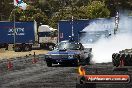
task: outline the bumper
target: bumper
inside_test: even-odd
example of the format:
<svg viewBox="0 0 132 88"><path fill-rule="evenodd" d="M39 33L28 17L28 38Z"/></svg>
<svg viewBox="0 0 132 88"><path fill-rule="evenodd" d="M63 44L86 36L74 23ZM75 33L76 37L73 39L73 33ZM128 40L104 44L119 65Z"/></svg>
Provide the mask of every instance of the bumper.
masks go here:
<svg viewBox="0 0 132 88"><path fill-rule="evenodd" d="M58 59L46 58L46 62L50 62L55 64L60 63L74 63L77 59L76 58L68 59L69 58L62 59Z"/></svg>

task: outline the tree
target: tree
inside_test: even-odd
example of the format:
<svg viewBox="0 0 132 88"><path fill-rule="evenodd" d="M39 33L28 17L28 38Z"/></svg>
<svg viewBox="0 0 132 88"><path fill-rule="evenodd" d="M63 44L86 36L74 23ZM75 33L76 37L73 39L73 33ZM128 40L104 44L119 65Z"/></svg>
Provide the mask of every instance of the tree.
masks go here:
<svg viewBox="0 0 132 88"><path fill-rule="evenodd" d="M37 9L33 6L31 6L29 5L26 10L23 10L19 8L15 8L10 15L9 20L12 21L14 20L14 13L15 15L15 21L34 21L35 20L39 25L41 23L48 24L47 16L46 16L44 12L40 11L42 10L38 8Z"/></svg>
<svg viewBox="0 0 132 88"><path fill-rule="evenodd" d="M60 9L58 13L52 17L49 24L50 24L50 26L57 28L57 24L59 20L71 20L73 15L74 19L86 19L99 18L103 18L108 17L110 16L110 12L106 6L104 2L98 1L94 1L90 2L87 6L83 6L79 7L75 5L74 4L76 3L72 2L70 8L69 6L64 8Z"/></svg>
<svg viewBox="0 0 132 88"><path fill-rule="evenodd" d="M86 8L86 12L88 16L88 18L92 19L95 18L102 18L109 17L110 16L110 12L106 6L104 2L98 1L93 1L89 3Z"/></svg>
<svg viewBox="0 0 132 88"><path fill-rule="evenodd" d="M87 19L86 12L81 8L77 6L76 5L79 0L61 0L63 1L60 0L59 4L60 3L61 3L59 11L60 12L56 12L52 17L49 23L49 25L55 28L57 28L57 24L59 20L72 20L72 15L74 18L75 19Z"/></svg>
<svg viewBox="0 0 132 88"><path fill-rule="evenodd" d="M121 11L126 10L132 10L132 0L103 0L110 11L111 15L109 16L115 16L116 12L116 11L120 11L123 10Z"/></svg>
<svg viewBox="0 0 132 88"><path fill-rule="evenodd" d="M60 0L39 0L39 4L38 8L41 8L42 11L46 13L46 14L49 18L53 16L52 15L56 12L58 12L61 6Z"/></svg>
<svg viewBox="0 0 132 88"><path fill-rule="evenodd" d="M0 20L7 20L9 17L9 15L13 8L12 1L10 0L1 0L0 5Z"/></svg>

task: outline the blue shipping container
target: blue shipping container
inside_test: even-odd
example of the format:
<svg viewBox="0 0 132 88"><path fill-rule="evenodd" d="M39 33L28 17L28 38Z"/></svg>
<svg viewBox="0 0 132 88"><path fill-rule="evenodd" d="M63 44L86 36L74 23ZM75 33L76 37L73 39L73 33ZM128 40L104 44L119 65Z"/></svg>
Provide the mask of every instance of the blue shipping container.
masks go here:
<svg viewBox="0 0 132 88"><path fill-rule="evenodd" d="M96 19L90 19L74 20L73 22L70 20L63 20L59 21L58 27L59 31L59 41L68 40L69 40L69 36L73 35L72 34L72 26L73 24L73 29L75 40L80 41L81 38L80 38L82 35L83 34L85 35L86 33L84 32L97 31L104 31L108 30L110 31L114 29L114 24L115 20L112 18L98 18Z"/></svg>
<svg viewBox="0 0 132 88"><path fill-rule="evenodd" d="M33 43L35 40L35 31L33 30L35 30L34 26L34 22L15 22L15 27L16 31L15 42L18 43ZM14 43L14 22L0 22L0 43L6 43L10 44Z"/></svg>
<svg viewBox="0 0 132 88"><path fill-rule="evenodd" d="M75 38L75 40L78 40L79 34L78 33L84 29L89 23L89 20L74 20L73 22L70 20L71 21L65 20L63 21L59 21L58 28L59 26L59 41L68 40L69 40L69 36L72 36L72 23L73 25L73 30Z"/></svg>

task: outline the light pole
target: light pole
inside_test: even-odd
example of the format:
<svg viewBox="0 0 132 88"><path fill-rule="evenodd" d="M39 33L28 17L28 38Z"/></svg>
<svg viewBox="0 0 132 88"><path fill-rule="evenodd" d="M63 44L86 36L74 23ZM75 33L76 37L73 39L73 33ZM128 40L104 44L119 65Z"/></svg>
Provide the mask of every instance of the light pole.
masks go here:
<svg viewBox="0 0 132 88"><path fill-rule="evenodd" d="M15 17L15 6L14 8L14 17L13 15L14 19L14 28L13 26L14 30L14 50L16 46L16 30Z"/></svg>
<svg viewBox="0 0 132 88"><path fill-rule="evenodd" d="M16 24L15 19L16 21L15 16L15 7L13 2L8 4L12 4L14 8L13 8L12 12L13 16L13 40L14 48L15 50L16 42ZM14 15L13 13L14 10Z"/></svg>
<svg viewBox="0 0 132 88"><path fill-rule="evenodd" d="M116 33L119 28L119 3L120 2L116 1L115 0L116 10L115 23L114 34L116 34Z"/></svg>
<svg viewBox="0 0 132 88"><path fill-rule="evenodd" d="M72 7L72 37L74 37L74 26L73 23L74 25L73 21L74 19L73 12L73 0L72 1L71 5Z"/></svg>

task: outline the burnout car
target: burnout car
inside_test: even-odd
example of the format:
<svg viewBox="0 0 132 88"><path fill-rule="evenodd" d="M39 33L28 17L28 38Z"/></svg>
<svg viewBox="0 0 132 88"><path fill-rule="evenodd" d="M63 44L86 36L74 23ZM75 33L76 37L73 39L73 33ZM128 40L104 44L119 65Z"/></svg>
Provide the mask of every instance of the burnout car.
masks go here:
<svg viewBox="0 0 132 88"><path fill-rule="evenodd" d="M51 67L53 63L54 64L69 64L69 63L74 65L77 66L81 63L84 62L87 64L90 62L91 54L92 49L90 48L84 48L84 47L81 43L77 42L61 41L63 42L58 43L53 50L48 52L45 56L45 59L48 67Z"/></svg>

